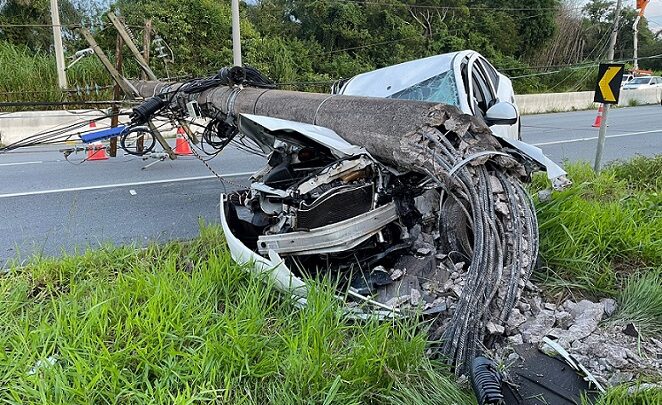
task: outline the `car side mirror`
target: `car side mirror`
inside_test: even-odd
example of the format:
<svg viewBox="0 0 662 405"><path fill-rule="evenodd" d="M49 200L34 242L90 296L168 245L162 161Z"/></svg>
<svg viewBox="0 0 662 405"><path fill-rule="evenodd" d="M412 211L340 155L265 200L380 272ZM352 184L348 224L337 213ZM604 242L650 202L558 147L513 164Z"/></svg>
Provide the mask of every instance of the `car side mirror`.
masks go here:
<svg viewBox="0 0 662 405"><path fill-rule="evenodd" d="M516 107L512 103L503 101L504 102L499 102L490 107L485 114L485 120L488 126L497 125L511 125L517 123L518 115Z"/></svg>

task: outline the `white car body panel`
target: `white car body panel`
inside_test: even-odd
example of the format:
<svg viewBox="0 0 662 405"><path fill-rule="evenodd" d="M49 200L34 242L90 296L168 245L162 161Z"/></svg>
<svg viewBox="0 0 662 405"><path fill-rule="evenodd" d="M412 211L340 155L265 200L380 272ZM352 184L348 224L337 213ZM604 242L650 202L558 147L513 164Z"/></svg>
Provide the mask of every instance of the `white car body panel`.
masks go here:
<svg viewBox="0 0 662 405"><path fill-rule="evenodd" d="M247 247L234 235L230 229L226 219L225 205L227 197L221 193L220 208L220 214L223 231L233 260L240 265L246 265L253 269L255 273L268 276L279 290L290 292L296 299L300 303L305 304L305 298L307 295L307 288L305 283L288 269L279 255L272 251L268 252L269 259L262 256L251 250Z"/></svg>
<svg viewBox="0 0 662 405"><path fill-rule="evenodd" d="M488 82L491 90L499 101L511 102L516 107L513 88L511 80L500 73L483 57L477 52L469 50L464 51L456 52L433 56L403 63L360 74L347 81L340 90L338 94L373 97L390 97L397 93L448 71L452 70L457 92L457 99L451 103L467 114L477 115L473 107L468 101L469 97L464 85L461 70L462 63L467 60L469 72L478 59L487 64L495 71L498 77L498 83ZM501 137L512 139L519 139L519 118L518 122L512 125L494 125L490 127L495 134ZM468 87L471 94L473 90L473 84L469 79Z"/></svg>
<svg viewBox="0 0 662 405"><path fill-rule="evenodd" d="M289 131L300 134L330 149L334 156L341 158L361 154L368 154L365 150L358 146L350 144L333 131L328 128L304 123L263 116L248 114L240 114L239 123L239 131L245 134L250 133L251 136L258 139L264 139L264 143L273 146L273 141L270 139L265 139L266 133L278 131Z"/></svg>
<svg viewBox="0 0 662 405"><path fill-rule="evenodd" d="M641 76L632 79L621 88L624 90L640 90L652 88L662 88L662 79L658 76L649 76L647 77ZM637 83L643 79L646 80L642 83ZM654 81L656 83L650 83Z"/></svg>
<svg viewBox="0 0 662 405"><path fill-rule="evenodd" d="M361 74L355 76L344 84L341 90L340 94L347 95L360 95L372 97L380 97L385 98L451 69L454 60L457 53L434 56L422 59L406 62Z"/></svg>

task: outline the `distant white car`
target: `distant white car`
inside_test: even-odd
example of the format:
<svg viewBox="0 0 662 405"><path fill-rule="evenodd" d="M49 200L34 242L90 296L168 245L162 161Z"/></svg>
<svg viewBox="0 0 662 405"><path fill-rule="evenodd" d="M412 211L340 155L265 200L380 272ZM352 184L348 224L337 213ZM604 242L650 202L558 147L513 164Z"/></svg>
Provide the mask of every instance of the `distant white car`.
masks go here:
<svg viewBox="0 0 662 405"><path fill-rule="evenodd" d="M634 78L627 83L623 86L623 90L640 90L650 88L662 88L662 77L656 76L642 76Z"/></svg>
<svg viewBox="0 0 662 405"><path fill-rule="evenodd" d="M634 76L635 75L627 73L629 74L624 74L622 79L621 82L621 87L622 87L631 81L634 77Z"/></svg>
<svg viewBox="0 0 662 405"><path fill-rule="evenodd" d="M390 98L437 102L456 106L465 113L473 115L485 121L496 135L511 139L520 139L519 112L515 103L514 91L510 79L496 70L482 55L475 51L465 50L402 63L358 75L342 83L334 88L334 93L346 95Z"/></svg>

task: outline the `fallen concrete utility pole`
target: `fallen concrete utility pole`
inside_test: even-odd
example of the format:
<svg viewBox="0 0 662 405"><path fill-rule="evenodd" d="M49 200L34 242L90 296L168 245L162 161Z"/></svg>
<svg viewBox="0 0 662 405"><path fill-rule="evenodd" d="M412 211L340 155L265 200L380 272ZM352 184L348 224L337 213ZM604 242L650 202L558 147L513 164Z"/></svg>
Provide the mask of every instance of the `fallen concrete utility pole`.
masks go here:
<svg viewBox="0 0 662 405"><path fill-rule="evenodd" d="M452 106L416 101L303 93L260 88L223 85L196 91L185 85L156 82L136 81L132 83L143 97L161 96L175 112L186 112L186 103L196 100L203 115L238 125L240 114L253 114L322 126L334 131L348 142L362 147L383 164L404 172L410 171L424 175L444 194L448 195L450 205L441 209L435 232L440 242L454 247L465 240L469 268L457 277L458 283L446 290L458 295L445 316L437 318L431 332L433 339L439 341L438 353L454 364L457 373L465 373L476 356L500 334L530 275L538 252L538 231L534 208L522 185L530 174L525 163L509 153L483 123Z"/></svg>
<svg viewBox="0 0 662 405"><path fill-rule="evenodd" d="M370 98L254 88L244 88L221 86L196 94L176 93L173 102L183 109L186 102L196 100L208 117L212 117L219 113L236 117L240 114L254 114L312 124L332 129L348 142L364 147L372 154L395 165L417 171L418 165L409 164L395 152L399 150L402 136L426 125L445 122L447 117L452 117L447 125L470 131L483 148L500 148L499 144L485 125L453 106L416 101ZM165 92L175 92L180 85L154 81L131 81L140 95L147 98Z"/></svg>

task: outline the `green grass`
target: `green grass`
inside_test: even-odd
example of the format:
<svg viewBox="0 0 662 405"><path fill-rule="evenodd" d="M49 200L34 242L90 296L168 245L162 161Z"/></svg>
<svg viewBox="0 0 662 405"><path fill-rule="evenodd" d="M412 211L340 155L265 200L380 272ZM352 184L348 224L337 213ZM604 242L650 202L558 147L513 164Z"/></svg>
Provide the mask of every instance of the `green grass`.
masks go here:
<svg viewBox="0 0 662 405"><path fill-rule="evenodd" d="M658 269L628 278L625 283L625 287L620 295L620 306L618 318L634 322L638 327L644 336L662 336L662 270Z"/></svg>
<svg viewBox="0 0 662 405"><path fill-rule="evenodd" d="M635 190L642 191L658 192L662 191L662 158L662 154L653 158L641 157L643 156L636 157L626 162L617 162L608 166L608 170L614 174L615 178L626 182L629 187Z"/></svg>
<svg viewBox="0 0 662 405"><path fill-rule="evenodd" d="M570 289L590 297L612 296L617 295L629 275L662 268L662 192L658 169L662 166L662 155L652 159L638 158L631 161L612 165L596 175L588 164L572 164L566 167L574 184L569 190L554 194L551 201L537 204L541 242L541 257L548 270L537 273L537 278L554 291ZM537 176L532 187L533 192L548 186L544 176Z"/></svg>
<svg viewBox="0 0 662 405"><path fill-rule="evenodd" d="M306 308L299 309L267 283L252 276L231 262L218 227L202 228L200 237L190 243L171 243L142 250L129 247L107 248L55 259L37 259L0 277L0 382L0 403L148 403L315 404L412 403L410 398L419 398L430 404L473 404L472 396L458 389L445 369L425 357L425 331L413 322L351 322L343 317L329 282L314 285ZM44 365L49 357L58 359L53 365ZM29 374L40 360L42 365Z"/></svg>
<svg viewBox="0 0 662 405"><path fill-rule="evenodd" d="M269 284L232 263L218 227L202 227L199 239L139 249L131 247L109 247L61 258L35 258L28 264L0 274L0 385L0 402L13 404L32 403L104 403L361 404L474 404L473 396L459 388L443 365L425 358L426 331L413 320L393 322L357 322L344 319L330 282L314 283L307 308L299 309ZM645 334L660 334L662 314L662 278L659 170L662 156L612 165L596 176L587 164L570 165L569 172L576 184L569 190L554 194L551 202L537 204L541 226L541 255L548 269L536 274L548 291L570 290L579 295L617 297L621 307L615 318L635 322ZM661 404L661 390L628 395L626 386L612 388L597 404ZM536 176L533 190L547 187L545 178Z"/></svg>
<svg viewBox="0 0 662 405"><path fill-rule="evenodd" d="M636 99L629 99L628 102L628 106L631 107L635 107L641 105L641 103Z"/></svg>
<svg viewBox="0 0 662 405"><path fill-rule="evenodd" d="M599 398L593 405L623 405L627 404L638 405L659 405L662 401L662 389L649 389L637 391L634 393L628 393L629 387L636 388L636 384L632 386L626 386L624 385L613 388Z"/></svg>
<svg viewBox="0 0 662 405"><path fill-rule="evenodd" d="M80 88L80 95L76 91L69 93L63 93L58 86L54 57L46 54L35 54L25 49L0 41L0 102L31 101L41 101L54 102L66 100L70 101L85 100L108 100L112 98L112 91L108 89L103 89L97 92L95 86L102 87L111 84L111 77L104 69L96 57L88 57L80 61L67 72L69 88L75 90Z"/></svg>

